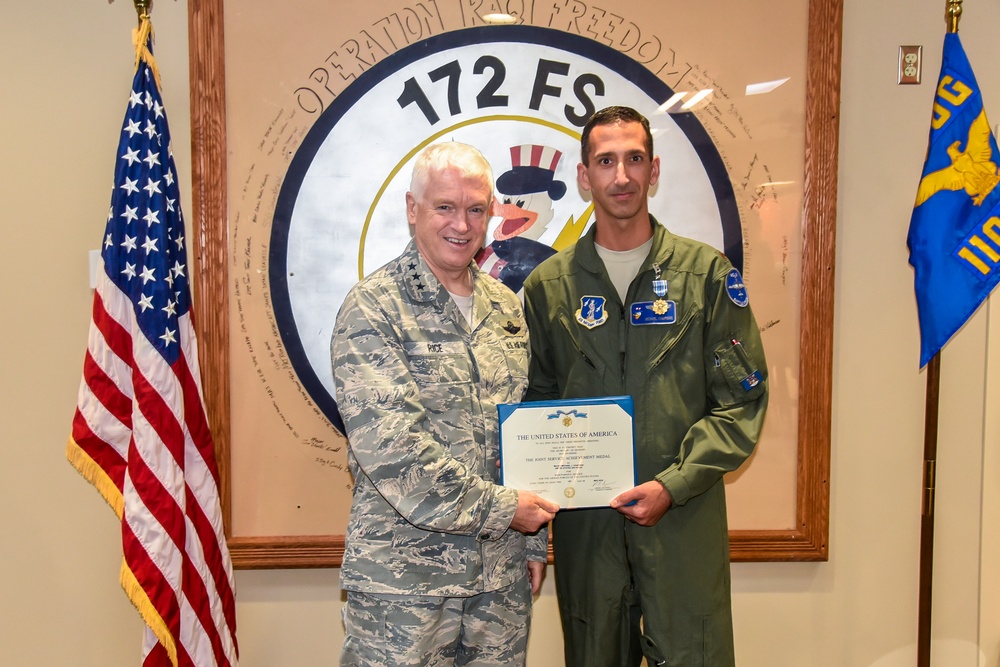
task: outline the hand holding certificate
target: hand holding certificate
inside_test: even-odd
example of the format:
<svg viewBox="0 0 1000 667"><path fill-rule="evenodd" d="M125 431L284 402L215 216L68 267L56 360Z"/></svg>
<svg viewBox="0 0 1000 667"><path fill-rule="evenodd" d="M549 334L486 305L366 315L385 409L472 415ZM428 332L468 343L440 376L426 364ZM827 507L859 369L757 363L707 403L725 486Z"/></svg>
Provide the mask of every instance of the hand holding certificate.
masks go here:
<svg viewBox="0 0 1000 667"><path fill-rule="evenodd" d="M615 496L634 487L636 482L633 428L633 402L630 396L610 397L499 405L501 481L505 486L530 491L565 508L606 507Z"/></svg>

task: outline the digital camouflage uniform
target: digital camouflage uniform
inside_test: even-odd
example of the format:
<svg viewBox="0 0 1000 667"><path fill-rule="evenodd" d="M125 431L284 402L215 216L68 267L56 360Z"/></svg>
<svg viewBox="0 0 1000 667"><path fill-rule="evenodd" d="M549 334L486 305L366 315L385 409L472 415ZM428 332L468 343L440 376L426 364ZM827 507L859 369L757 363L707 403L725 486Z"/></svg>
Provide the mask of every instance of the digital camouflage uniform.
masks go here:
<svg viewBox="0 0 1000 667"><path fill-rule="evenodd" d="M484 611L498 628L517 628L521 640L499 637L503 649L495 664L522 664L530 609L526 558L545 560L546 532L528 538L509 527L517 506L517 491L498 485L498 403L520 402L527 384L528 340L521 305L511 291L473 265L474 312L472 328L418 253L412 240L402 255L357 284L348 295L339 313L331 348L337 401L349 439L348 463L355 482L340 583L358 603L380 597L386 602L424 598L465 598L504 590L503 600L519 600L513 611ZM364 640L350 637L352 627L362 630L357 617L348 624L345 652ZM423 614L418 605L409 604L404 625ZM493 657L474 664L494 664Z"/></svg>
<svg viewBox="0 0 1000 667"><path fill-rule="evenodd" d="M525 308L533 346L528 400L631 395L635 402L635 439L638 484L658 479L670 493L673 505L654 527L639 527L611 508L560 512L553 523L556 586L564 633L566 662L569 667L638 665L643 653L652 665L726 667L734 664L727 523L723 474L737 468L751 453L759 436L767 404L766 365L760 335L738 273L718 251L704 244L673 235L652 219L654 243L622 303L595 249L594 228L575 245L541 264L525 282ZM653 279L667 280L666 299L676 303L676 322L639 325L632 321L636 304L656 302Z"/></svg>

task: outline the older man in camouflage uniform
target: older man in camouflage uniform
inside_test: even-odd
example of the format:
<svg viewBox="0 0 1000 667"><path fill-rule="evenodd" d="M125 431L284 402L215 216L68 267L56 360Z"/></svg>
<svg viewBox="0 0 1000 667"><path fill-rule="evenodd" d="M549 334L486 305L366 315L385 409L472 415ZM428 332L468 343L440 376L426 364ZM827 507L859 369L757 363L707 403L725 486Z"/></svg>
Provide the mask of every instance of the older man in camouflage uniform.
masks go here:
<svg viewBox="0 0 1000 667"><path fill-rule="evenodd" d="M346 634L341 666L524 665L532 591L540 587L546 552L546 525L559 507L531 493L497 485L498 431L496 404L520 401L527 386L528 338L520 303L508 289L478 269L472 260L485 238L493 189L492 172L482 155L470 146L452 142L431 146L418 157L405 203L413 237L402 255L354 286L341 308L332 342L332 359L337 398L349 440L348 460L355 483L341 578L348 599L343 612Z"/></svg>

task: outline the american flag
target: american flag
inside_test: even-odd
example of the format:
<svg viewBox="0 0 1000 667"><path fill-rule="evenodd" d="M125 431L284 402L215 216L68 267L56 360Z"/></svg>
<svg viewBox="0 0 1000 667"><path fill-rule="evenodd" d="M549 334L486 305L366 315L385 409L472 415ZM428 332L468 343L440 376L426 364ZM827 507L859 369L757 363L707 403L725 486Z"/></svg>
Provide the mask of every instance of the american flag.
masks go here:
<svg viewBox="0 0 1000 667"><path fill-rule="evenodd" d="M165 665L206 667L238 664L233 574L222 523L217 465L202 400L196 338L192 326L183 219L167 121L153 71L144 58L137 66L118 148L110 211L104 235L86 357L67 456L72 464L99 490L121 519L123 557L121 584L147 624L143 645L143 666ZM147 41L137 41L154 66Z"/></svg>

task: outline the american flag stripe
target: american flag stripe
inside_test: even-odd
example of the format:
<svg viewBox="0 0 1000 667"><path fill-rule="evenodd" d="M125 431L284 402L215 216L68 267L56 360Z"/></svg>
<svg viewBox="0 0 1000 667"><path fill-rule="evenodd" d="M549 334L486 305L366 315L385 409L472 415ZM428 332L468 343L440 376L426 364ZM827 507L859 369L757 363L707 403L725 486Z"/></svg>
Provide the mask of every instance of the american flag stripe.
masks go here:
<svg viewBox="0 0 1000 667"><path fill-rule="evenodd" d="M78 410L73 429L74 434L67 445L67 457L77 470L96 488L119 517L123 515L123 499L120 491L124 476L124 459L112 460L112 456L104 456L112 450L107 447L100 449L95 444L101 441L92 433L87 423Z"/></svg>
<svg viewBox="0 0 1000 667"><path fill-rule="evenodd" d="M88 363L94 360L88 354L85 369L92 373L91 380L97 391L90 391L89 386L82 389L78 398L78 409L74 420L73 435L76 442L115 479L119 492L123 478L128 442L131 436L131 414L125 421L120 411L126 401L130 411L131 401L124 398L96 363Z"/></svg>
<svg viewBox="0 0 1000 667"><path fill-rule="evenodd" d="M102 258L81 385L67 455L76 468L99 489L121 518L123 562L120 582L148 626L143 639L144 667L234 667L238 665L233 571L222 525L217 464L201 394L196 342L192 322L179 194L163 106L146 58L137 67L118 149L110 211L102 243Z"/></svg>
<svg viewBox="0 0 1000 667"><path fill-rule="evenodd" d="M223 533L221 513L210 514L204 510L212 507L219 496L218 482L219 476L207 418L201 407L202 403L198 364L197 341L192 330L190 335L181 337L184 353L181 358L185 363L176 363L175 368L182 385L185 403L186 449L187 466L204 466L211 474L203 477L200 485L189 484L188 489L190 496L188 502L189 514L200 540L202 557L195 562L207 564L207 574L220 594L211 601L216 626L236 628L236 616L234 590L235 584L229 562L228 550L221 548L214 535ZM191 326L190 317L182 317L179 324L184 330ZM222 636L224 643L232 644L232 640L226 632ZM231 647L226 650L227 655L233 651Z"/></svg>
<svg viewBox="0 0 1000 667"><path fill-rule="evenodd" d="M131 382L126 382L135 366L130 329L134 324L134 314L130 308L130 302L123 298L117 287L103 276L99 269L98 274L99 280L95 294L94 310L92 314L94 326L92 329L88 349L95 358L103 360L110 376L119 382L119 388L131 398Z"/></svg>
<svg viewBox="0 0 1000 667"><path fill-rule="evenodd" d="M222 647L222 637L217 628L218 621L223 619L217 617L208 593L208 583L213 581L203 561L196 564L196 559L187 559L185 563L184 591L185 596L181 603L186 605L189 612L181 617L193 619L190 627L181 627L182 637L187 636L191 639L182 643L190 648L195 655L211 655L213 660L220 664L224 664L226 651ZM195 530L190 530L189 534L188 552L194 554L201 554L201 545Z"/></svg>
<svg viewBox="0 0 1000 667"><path fill-rule="evenodd" d="M188 513L192 522L193 534L198 536L197 546L200 550L201 557L194 562L205 564L201 574L206 583L219 591L218 597L210 599L214 623L219 627L235 627L236 617L233 591L234 583L226 567L229 555L220 549L214 535L222 528L204 511L203 499L199 497L198 490L188 487ZM217 492L212 488L211 493Z"/></svg>
<svg viewBox="0 0 1000 667"><path fill-rule="evenodd" d="M178 660L183 650L183 646L179 646L175 639L179 634L176 630L179 605L173 595L163 595L169 588L169 584L138 539L128 528L128 524L123 522L122 539L124 559L120 575L121 584L147 625L147 635L152 633L163 650L162 654L170 657L167 661L149 663L148 655L142 664L158 666L191 664ZM160 599L150 598L149 591L160 594ZM148 640L144 640L144 650L148 650Z"/></svg>
<svg viewBox="0 0 1000 667"><path fill-rule="evenodd" d="M80 397L80 401L96 401L118 422L106 425L112 428L119 428L119 434L114 440L123 440L127 443L129 436L131 421L132 398L121 391L113 379L115 370L110 374L105 372L102 363L106 364L110 360L104 359L101 364L95 360L92 354L88 353L85 359L84 373L88 377L87 392ZM87 413L98 406L88 407ZM100 423L105 424L105 420L101 419ZM126 451L122 451L118 454L123 455Z"/></svg>

